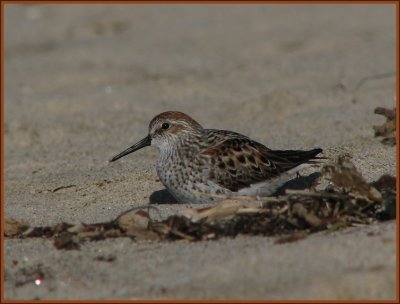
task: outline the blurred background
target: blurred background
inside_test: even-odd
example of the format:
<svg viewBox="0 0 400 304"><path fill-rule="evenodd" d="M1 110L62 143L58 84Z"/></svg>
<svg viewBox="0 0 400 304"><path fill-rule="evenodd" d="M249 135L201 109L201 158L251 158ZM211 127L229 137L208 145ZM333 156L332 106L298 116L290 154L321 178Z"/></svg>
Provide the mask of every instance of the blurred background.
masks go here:
<svg viewBox="0 0 400 304"><path fill-rule="evenodd" d="M107 163L110 158L146 135L149 121L160 112L174 110L185 112L206 127L232 130L249 136L274 149L308 149L318 146L324 149L325 155L333 159L341 154L351 155L356 166L370 182L385 173L395 175L396 148L384 146L374 136L372 127L383 123L385 119L372 112L378 106L391 108L395 107L396 31L396 8L394 4L373 5L369 4L347 5L314 4L310 5L198 5L154 5L146 4L80 5L27 5L5 4L5 19L5 209L7 216L27 221L33 225L48 225L62 222L96 222L109 220L133 206L147 204L150 194L164 188L157 179L154 165L159 153L153 148L144 149L113 164ZM94 278L91 274L102 270L95 265L88 270L69 275L79 282L98 284L91 289L79 284L72 289L82 296L110 298L107 293L109 282L126 278L124 298L133 286L152 295L149 285L134 280L135 276L124 277L126 263L121 273L108 269ZM382 260L390 264L380 285L376 283L377 277L373 274L361 293L355 288L349 295L384 298L393 294L395 260L393 256L383 256ZM7 246L10 257L27 252L28 257L42 256L47 261L58 260L58 253L37 242L16 244L10 241ZM265 271L270 284L290 284L295 273L307 282L311 278L319 278L319 271L309 263L305 269L293 269L281 275L279 271ZM170 263L158 265L166 269L165 284L172 283L170 272L191 277L191 269L171 272L177 254L171 244ZM48 292L47 298L72 297L69 283ZM56 271L57 275L71 269L87 269L91 262L77 266L75 258ZM8 296L21 298L32 294L33 289L8 288ZM323 286L318 285L308 296L320 299ZM180 206L165 206L161 208L164 215L174 213ZM254 257L264 258L264 253L252 252L256 265L265 265ZM366 77L384 75L367 82L357 89L358 84ZM201 262L210 253L204 248L199 252ZM369 252L368 242L354 252ZM231 280L241 283L241 270ZM211 265L205 277L215 272ZM247 239L246 248L252 248L252 241ZM183 293L195 290L182 286ZM116 244L110 243L107 248L112 250ZM349 298L345 292L337 297ZM225 254L236 251L222 249ZM132 273L148 273L147 269ZM353 278L346 283L360 281Z"/></svg>
<svg viewBox="0 0 400 304"><path fill-rule="evenodd" d="M386 103L394 104L395 77L369 83L360 92L358 107L349 102L352 90L363 77L395 71L395 5L317 5L7 5L5 17L6 101L6 120L7 142L21 148L37 144L52 149L55 145L64 147L64 153L69 153L72 147L79 146L89 153L93 148L110 149L133 140L146 133L148 123L153 116L165 110L179 110L187 113L206 126L231 129L254 136L273 146L281 147L332 144L331 139L317 134L330 131L337 139L336 144L348 137L347 133L354 122L341 117L350 113L354 120L363 119L373 108L362 107L371 98L378 104ZM340 112L331 112L337 100L342 104ZM291 124L292 118L301 120L302 127ZM33 134L20 134L25 125ZM303 132L314 134L308 138L301 137Z"/></svg>

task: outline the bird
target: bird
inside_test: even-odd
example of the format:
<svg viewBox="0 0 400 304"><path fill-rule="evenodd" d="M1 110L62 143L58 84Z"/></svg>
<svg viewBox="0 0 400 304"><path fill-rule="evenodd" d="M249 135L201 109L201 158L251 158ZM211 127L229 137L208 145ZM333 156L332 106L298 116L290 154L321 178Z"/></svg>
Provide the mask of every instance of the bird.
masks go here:
<svg viewBox="0 0 400 304"><path fill-rule="evenodd" d="M156 170L160 180L166 188L179 203L214 203L220 201L221 197L248 196L270 196L282 185L291 179L293 175L303 168L317 164L324 157L317 157L322 151L321 147L308 150L273 150L258 142L244 135L232 131L203 128L200 124L188 115L177 111L169 111L158 114L150 121L147 136L109 160L113 162L144 147L151 146L158 148L159 152L159 158L156 163Z"/></svg>

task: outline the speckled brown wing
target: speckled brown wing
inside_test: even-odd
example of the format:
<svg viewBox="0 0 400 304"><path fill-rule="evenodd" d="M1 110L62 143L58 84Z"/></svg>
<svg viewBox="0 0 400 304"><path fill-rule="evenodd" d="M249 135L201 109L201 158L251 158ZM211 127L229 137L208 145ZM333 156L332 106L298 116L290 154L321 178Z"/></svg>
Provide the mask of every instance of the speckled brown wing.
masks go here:
<svg viewBox="0 0 400 304"><path fill-rule="evenodd" d="M293 168L303 163L312 163L315 156L323 150L317 149L307 151L295 150L291 150L273 151L261 144L244 137L234 136L234 138L225 140L203 150L200 154L210 159L213 169L210 173L209 179L221 186L235 192L259 182L265 181Z"/></svg>

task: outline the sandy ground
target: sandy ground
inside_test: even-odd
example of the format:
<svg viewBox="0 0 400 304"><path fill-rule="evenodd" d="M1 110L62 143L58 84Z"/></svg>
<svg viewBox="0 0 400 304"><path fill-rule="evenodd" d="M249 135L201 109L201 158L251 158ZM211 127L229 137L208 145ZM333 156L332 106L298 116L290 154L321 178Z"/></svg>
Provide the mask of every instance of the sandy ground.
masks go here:
<svg viewBox="0 0 400 304"><path fill-rule="evenodd" d="M51 225L62 221L92 223L112 219L127 209L149 203L149 198L163 188L157 178L154 167L158 152L149 147L110 165L106 160L146 135L148 123L153 116L165 110L178 110L188 113L205 126L233 130L250 136L275 149L323 147L326 156L333 158L344 153L351 155L357 167L370 182L385 173L395 175L395 148L382 145L373 135L372 126L383 123L385 118L373 114L374 107L395 107L395 77L369 81L355 93L354 88L363 77L395 72L395 5L212 5L48 5L5 5L5 215L35 225ZM294 243L277 245L273 238L245 237L198 243L135 242L129 239L116 239L84 244L80 251L57 251L49 240L34 239L5 241L5 297L11 299L165 299L169 298L222 299L395 299L395 221L365 227L351 228L333 233L323 232ZM163 218L187 206L174 204L157 204ZM44 282L38 287L28 275L39 269L44 273ZM52 190L64 186L71 186L57 191Z"/></svg>

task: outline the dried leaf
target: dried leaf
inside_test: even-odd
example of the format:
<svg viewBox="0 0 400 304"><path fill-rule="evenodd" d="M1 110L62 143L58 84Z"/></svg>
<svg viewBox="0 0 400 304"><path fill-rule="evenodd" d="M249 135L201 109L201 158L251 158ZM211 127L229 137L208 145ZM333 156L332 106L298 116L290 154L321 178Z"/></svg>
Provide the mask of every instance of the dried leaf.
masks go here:
<svg viewBox="0 0 400 304"><path fill-rule="evenodd" d="M79 243L78 243L74 240L74 236L72 233L66 232L64 232L59 235L60 236L55 237L54 242L54 246L58 249L72 250L76 250L80 248Z"/></svg>
<svg viewBox="0 0 400 304"><path fill-rule="evenodd" d="M377 181L371 183L370 185L377 189L379 192L391 190L392 191L396 191L396 178L392 176L388 175L384 174L386 175L382 175Z"/></svg>
<svg viewBox="0 0 400 304"><path fill-rule="evenodd" d="M383 144L391 146L395 146L396 144L396 108L392 109L392 110L380 107L377 107L374 112L375 113L380 115L384 115L387 119L387 121L383 124L379 126L374 126L373 128L375 132L375 136L377 137L379 136L383 137L382 142Z"/></svg>
<svg viewBox="0 0 400 304"><path fill-rule="evenodd" d="M317 227L321 226L322 222L323 221L316 216L316 215L311 212L307 211L307 210L302 204L298 203L297 203L293 205L293 214L294 214L302 218L312 227Z"/></svg>
<svg viewBox="0 0 400 304"><path fill-rule="evenodd" d="M131 230L144 230L148 229L150 219L149 219L149 214L141 210L139 211L129 211L123 214L118 217L117 222L119 226L121 229L126 231Z"/></svg>
<svg viewBox="0 0 400 304"><path fill-rule="evenodd" d="M22 222L18 221L14 219L9 218L5 218L4 225L4 235L7 237L9 237L17 235L23 233L29 226L26 224Z"/></svg>
<svg viewBox="0 0 400 304"><path fill-rule="evenodd" d="M181 215L189 219L193 222L198 222L202 220L206 219L206 222L211 222L219 218L229 217L236 214L238 210L242 207L240 203L236 202L227 201L217 205L213 207L198 209L188 208L182 211L180 215Z"/></svg>
<svg viewBox="0 0 400 304"><path fill-rule="evenodd" d="M382 202L382 197L379 191L366 182L362 176L356 169L354 165L350 162L349 158L345 157L339 157L338 162L335 166L331 165L328 165L323 168L323 171L335 186L345 189L352 194L353 197L358 197L365 198L372 201L377 202Z"/></svg>

